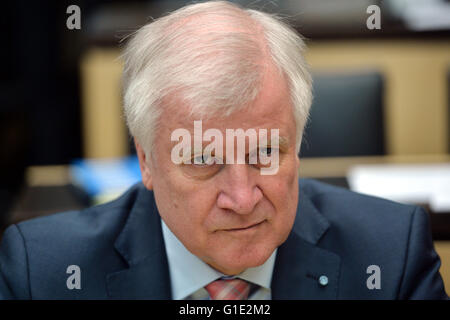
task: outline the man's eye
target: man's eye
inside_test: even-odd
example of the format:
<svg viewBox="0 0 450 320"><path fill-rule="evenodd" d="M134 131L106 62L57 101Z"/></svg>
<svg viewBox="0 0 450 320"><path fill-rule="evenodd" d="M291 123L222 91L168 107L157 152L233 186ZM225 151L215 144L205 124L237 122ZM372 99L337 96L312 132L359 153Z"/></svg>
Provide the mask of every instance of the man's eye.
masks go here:
<svg viewBox="0 0 450 320"><path fill-rule="evenodd" d="M272 148L271 147L267 147L265 148L260 148L259 151L260 155L269 156L270 156L272 152Z"/></svg>
<svg viewBox="0 0 450 320"><path fill-rule="evenodd" d="M193 164L199 166L205 166L212 165L216 162L215 161L214 157L211 157L200 155L193 158Z"/></svg>

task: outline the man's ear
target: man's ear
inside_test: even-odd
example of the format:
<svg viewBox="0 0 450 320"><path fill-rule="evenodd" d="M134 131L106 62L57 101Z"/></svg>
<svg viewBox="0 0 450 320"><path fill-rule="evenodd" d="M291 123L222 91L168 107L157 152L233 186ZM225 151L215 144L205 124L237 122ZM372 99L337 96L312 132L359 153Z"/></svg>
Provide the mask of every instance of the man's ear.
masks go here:
<svg viewBox="0 0 450 320"><path fill-rule="evenodd" d="M152 178L150 166L150 162L146 155L144 150L137 140L138 139L134 138L134 141L139 161L142 178L142 181L144 185L148 190L152 190L153 188Z"/></svg>

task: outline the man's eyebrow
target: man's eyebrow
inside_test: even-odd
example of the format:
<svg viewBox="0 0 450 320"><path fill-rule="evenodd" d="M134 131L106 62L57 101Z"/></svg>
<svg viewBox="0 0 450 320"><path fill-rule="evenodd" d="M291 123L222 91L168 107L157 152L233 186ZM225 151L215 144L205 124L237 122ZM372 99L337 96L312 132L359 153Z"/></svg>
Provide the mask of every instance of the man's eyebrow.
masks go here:
<svg viewBox="0 0 450 320"><path fill-rule="evenodd" d="M287 148L289 147L290 139L284 136L278 136L278 144L280 148ZM272 144L272 139L274 138L271 138L271 140L267 141L267 144L270 145Z"/></svg>
<svg viewBox="0 0 450 320"><path fill-rule="evenodd" d="M212 143L213 142L209 141L202 140L202 144L201 149L197 149L195 145L192 147L188 144L184 147L188 147L190 152L192 155L196 154L200 154L204 152L205 147ZM288 137L284 136L278 136L278 144L280 148L289 148L290 143L290 139ZM270 140L266 140L267 145L271 145L272 144L271 140L272 138L271 136ZM226 137L223 137L223 145L225 148L226 144ZM259 145L257 146L261 146L263 145Z"/></svg>
<svg viewBox="0 0 450 320"><path fill-rule="evenodd" d="M282 136L278 136L278 148L282 150L280 151L287 151L289 148L290 144L290 140L288 137ZM266 146L271 147L273 147L272 138L273 140L272 136L271 138L265 141L263 140L261 144L257 145L258 148Z"/></svg>
<svg viewBox="0 0 450 320"><path fill-rule="evenodd" d="M288 138L283 136L280 136L279 139L279 147L284 148L288 148L289 146L289 142L290 142Z"/></svg>

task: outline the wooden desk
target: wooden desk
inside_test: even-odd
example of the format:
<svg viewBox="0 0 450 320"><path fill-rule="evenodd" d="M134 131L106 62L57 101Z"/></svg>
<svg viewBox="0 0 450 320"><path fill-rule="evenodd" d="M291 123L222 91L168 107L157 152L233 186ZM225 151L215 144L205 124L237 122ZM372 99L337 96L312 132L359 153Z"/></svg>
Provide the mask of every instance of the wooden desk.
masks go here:
<svg viewBox="0 0 450 320"><path fill-rule="evenodd" d="M418 164L443 163L450 162L450 154L420 154L418 155L395 155L377 156L355 157L344 157L322 158L301 158L299 173L301 177L309 178L334 177L345 177L351 167L356 165L377 164Z"/></svg>

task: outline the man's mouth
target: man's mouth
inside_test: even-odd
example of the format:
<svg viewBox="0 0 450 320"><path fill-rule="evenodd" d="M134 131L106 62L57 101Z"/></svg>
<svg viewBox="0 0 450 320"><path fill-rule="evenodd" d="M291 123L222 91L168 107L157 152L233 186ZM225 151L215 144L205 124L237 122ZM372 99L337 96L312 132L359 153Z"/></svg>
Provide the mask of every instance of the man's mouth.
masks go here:
<svg viewBox="0 0 450 320"><path fill-rule="evenodd" d="M224 231L243 231L251 229L256 227L260 225L266 221L267 220L263 220L263 221L256 223L243 227L234 228L224 229Z"/></svg>

